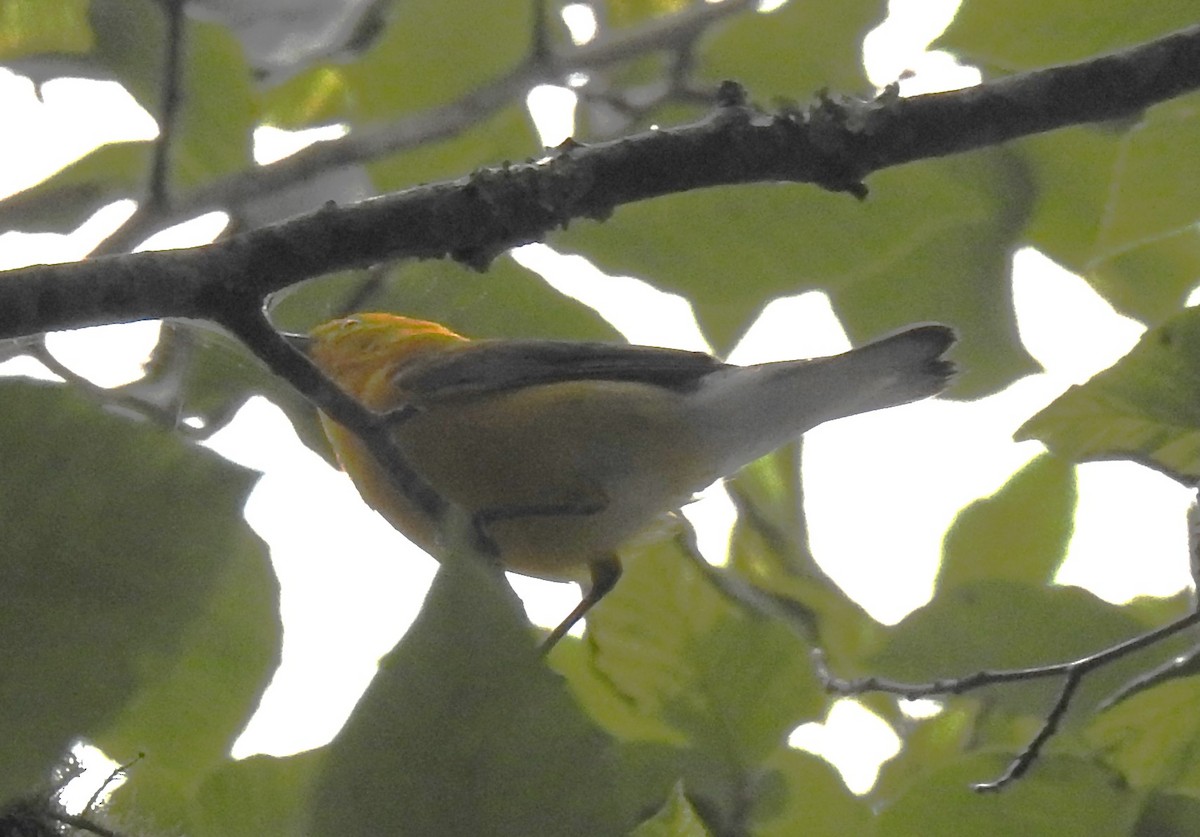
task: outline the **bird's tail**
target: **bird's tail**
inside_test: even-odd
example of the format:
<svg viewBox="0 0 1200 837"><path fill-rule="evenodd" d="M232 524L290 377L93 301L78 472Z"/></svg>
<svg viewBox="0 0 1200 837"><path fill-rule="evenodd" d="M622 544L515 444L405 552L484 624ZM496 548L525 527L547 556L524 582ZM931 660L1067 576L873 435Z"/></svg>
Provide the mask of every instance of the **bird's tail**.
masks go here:
<svg viewBox="0 0 1200 837"><path fill-rule="evenodd" d="M911 402L942 392L955 372L954 364L942 357L955 341L955 332L946 326L931 324L914 327L834 357L778 362L745 367L730 367L707 376L693 398L697 424L705 429L711 449L721 457L715 465L719 474L728 474L817 425L830 420Z"/></svg>

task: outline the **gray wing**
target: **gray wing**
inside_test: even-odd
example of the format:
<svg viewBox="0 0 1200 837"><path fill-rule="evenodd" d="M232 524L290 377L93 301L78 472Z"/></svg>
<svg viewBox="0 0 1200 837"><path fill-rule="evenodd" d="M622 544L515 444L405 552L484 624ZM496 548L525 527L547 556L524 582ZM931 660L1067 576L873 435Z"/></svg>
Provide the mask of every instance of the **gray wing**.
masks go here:
<svg viewBox="0 0 1200 837"><path fill-rule="evenodd" d="M479 340L406 366L394 377L394 383L420 401L516 389L543 384L581 380L600 380L637 382L683 391L693 388L705 376L727 365L712 356L697 352L610 343L542 340Z"/></svg>

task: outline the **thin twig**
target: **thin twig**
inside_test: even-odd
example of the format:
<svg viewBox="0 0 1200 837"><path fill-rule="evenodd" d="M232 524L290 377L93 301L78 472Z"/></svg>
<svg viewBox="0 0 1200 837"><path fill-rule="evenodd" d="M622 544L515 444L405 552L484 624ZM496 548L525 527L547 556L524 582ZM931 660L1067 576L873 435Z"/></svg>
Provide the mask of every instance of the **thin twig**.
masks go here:
<svg viewBox="0 0 1200 837"><path fill-rule="evenodd" d="M1176 656L1128 681L1097 705L1097 712L1103 711L1136 694L1173 679L1194 675L1200 671L1200 645Z"/></svg>
<svg viewBox="0 0 1200 837"><path fill-rule="evenodd" d="M1016 755L1006 771L994 781L977 784L976 789L982 791L996 790L1022 775L1036 759L1045 743L1053 736L1073 697L1080 681L1091 671L1125 656L1154 645L1200 623L1200 611L1195 610L1165 625L1071 662L1004 670L984 670L959 678L950 678L921 683L907 683L874 676L856 679L837 678L830 672L823 652L817 649L812 652L816 670L828 692L844 696L855 696L870 692L883 692L909 699L950 694L959 695L987 686L1062 676L1064 684L1057 700L1035 737Z"/></svg>
<svg viewBox="0 0 1200 837"><path fill-rule="evenodd" d="M159 135L154 145L147 198L141 210L150 215L157 215L165 211L169 205L168 187L170 159L181 102L181 83L184 54L185 26L184 3L180 0L166 0L163 4L166 20L165 49L158 119Z"/></svg>
<svg viewBox="0 0 1200 837"><path fill-rule="evenodd" d="M991 781L974 783L971 788L979 792L992 792L999 791L1008 784L1024 775L1040 754L1044 746L1057 731L1083 678L1084 671L1074 670L1067 674L1056 700L1036 734L1025 747L1020 750L1000 776Z"/></svg>
<svg viewBox="0 0 1200 837"><path fill-rule="evenodd" d="M536 66L542 66L551 55L552 49L550 37L548 0L532 0L533 21L530 54L530 62Z"/></svg>
<svg viewBox="0 0 1200 837"><path fill-rule="evenodd" d="M260 310L249 313L244 306L236 306L218 321L255 352L273 372L291 382L302 395L334 420L352 430L382 465L394 487L426 514L437 520L444 519L448 504L411 467L398 448L390 431L397 421L402 421L410 412L404 408L381 414L373 412L342 390L318 369L309 358L291 346L273 327Z"/></svg>

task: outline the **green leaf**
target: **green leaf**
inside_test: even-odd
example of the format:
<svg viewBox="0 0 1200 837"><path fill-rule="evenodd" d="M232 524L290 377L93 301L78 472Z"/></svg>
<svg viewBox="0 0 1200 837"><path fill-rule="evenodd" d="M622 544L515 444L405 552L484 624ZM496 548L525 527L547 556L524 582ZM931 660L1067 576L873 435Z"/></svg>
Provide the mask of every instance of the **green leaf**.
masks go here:
<svg viewBox="0 0 1200 837"><path fill-rule="evenodd" d="M1200 220L1200 198L1188 186L1200 173L1195 156L1176 152L1190 143L1200 125L1195 93L1152 107L1138 118L1097 126L1071 128L1021 140L1015 149L1031 162L1038 198L1030 229L1030 243L1084 277L1123 312L1156 323L1176 309L1195 279L1200 243L1195 235L1184 235L1164 248L1158 242L1177 236ZM1089 2L1085 0L1058 2L975 0L965 4L936 46L950 50L989 73L1015 72L1082 59L1139 43L1195 23L1197 11L1191 3L1169 0ZM1148 247L1135 264L1113 265L1109 262Z"/></svg>
<svg viewBox="0 0 1200 837"><path fill-rule="evenodd" d="M630 833L631 837L710 837L710 833L703 821L689 801L684 791L683 782L677 782L669 797L660 809L650 818L642 822Z"/></svg>
<svg viewBox="0 0 1200 837"><path fill-rule="evenodd" d="M519 0L496 0L482 4L465 0L407 0L390 4L388 28L361 58L342 66L326 65L312 69L267 96L267 110L270 120L292 126L339 120L355 122L377 121L453 102L513 69L526 57L532 40L532 4Z"/></svg>
<svg viewBox="0 0 1200 837"><path fill-rule="evenodd" d="M612 683L593 667L591 653L584 642L569 636L556 645L547 658L554 670L562 676L579 706L594 722L612 736L623 741L646 742L678 747L688 744L687 736L672 727L657 715L644 712L614 688Z"/></svg>
<svg viewBox="0 0 1200 837"><path fill-rule="evenodd" d="M180 830L192 837L262 837L266 835L304 835L308 820L310 794L324 757L325 750L314 750L283 758L258 755L239 761L230 761L208 775L196 793L188 819Z"/></svg>
<svg viewBox="0 0 1200 837"><path fill-rule="evenodd" d="M1154 107L1138 120L1114 125L1078 127L1025 139L1016 148L1029 162L1038 194L1028 232L1029 243L1082 276L1120 310L1149 322L1157 322L1178 309L1193 284L1200 258L1200 237L1193 228L1200 217L1200 198L1186 186L1200 176L1200 165L1191 156L1174 153L1200 130L1199 96L1191 95Z"/></svg>
<svg viewBox="0 0 1200 837"><path fill-rule="evenodd" d="M1150 324L1158 324L1181 309L1194 286L1195 277L1200 275L1200 228L1192 228L1134 247L1094 265L1084 274L1087 281L1118 310Z"/></svg>
<svg viewBox="0 0 1200 837"><path fill-rule="evenodd" d="M527 159L542 149L529 118L521 108L515 105L505 108L494 115L443 141L429 143L371 161L366 167L374 183L381 191L393 191L419 184L460 177L479 167Z"/></svg>
<svg viewBox="0 0 1200 837"><path fill-rule="evenodd" d="M706 758L735 771L755 765L776 749L797 724L822 716L827 701L812 671L807 648L783 623L750 613L717 592L672 541L662 541L628 558L621 583L596 609L589 622L595 669L640 713L658 718L686 735Z"/></svg>
<svg viewBox="0 0 1200 837"><path fill-rule="evenodd" d="M887 17L887 3L882 0L847 0L838 4L836 14L831 14L829 6L794 1L769 14L743 13L716 29L701 43L699 69L706 78L715 81L734 79L746 86L754 96L769 100L806 98L817 91L829 89L845 93L866 92L870 87L861 62L862 38Z"/></svg>
<svg viewBox="0 0 1200 837"><path fill-rule="evenodd" d="M240 518L254 475L163 431L107 415L68 388L11 381L0 382L0 456L6 476L0 487L0 530L5 533L0 563L0 722L6 757L0 799L38 783L75 737L93 734L114 722L134 699L182 684L188 663L207 666L198 683L211 679L229 693L213 696L206 685L200 696L181 695L171 711L178 725L197 711L197 734L188 744L228 742L230 724L249 715L265 678L278 641L273 584L261 545ZM223 719L214 731L208 721L219 714ZM243 629L251 631L244 638L228 635ZM112 752L120 759L135 752Z"/></svg>
<svg viewBox="0 0 1200 837"><path fill-rule="evenodd" d="M871 180L872 195L862 203L805 185L756 185L707 189L621 206L605 224L581 222L554 236L552 243L584 253L609 272L639 275L661 288L690 298L703 327L719 348L728 349L767 302L777 297L817 289L828 291L853 340L860 342L919 320L936 320L956 326L965 337L956 351L964 371L955 392L974 395L1002 385L1035 367L1017 340L1009 279L1009 255L1027 215L1028 183L1008 152L990 151L949 159L926 161L878 173Z"/></svg>
<svg viewBox="0 0 1200 837"><path fill-rule="evenodd" d="M98 209L120 199L139 197L149 165L151 144L143 142L105 144L38 184L0 201L0 229L30 232L70 233Z"/></svg>
<svg viewBox="0 0 1200 837"><path fill-rule="evenodd" d="M999 579L1036 584L1049 584L1062 560L1073 529L1073 517L1077 496L1074 466L1049 454L1034 459L990 497L975 501L960 511L946 536L936 590L943 591L965 583L990 579Z"/></svg>
<svg viewBox="0 0 1200 837"><path fill-rule="evenodd" d="M625 28L643 22L649 19L679 12L686 8L690 0L606 0L603 8L605 25L614 28Z"/></svg>
<svg viewBox="0 0 1200 837"><path fill-rule="evenodd" d="M982 701L966 700L948 700L937 714L920 720L906 719L904 723L903 747L897 755L881 765L876 781L869 794L870 803L877 808L887 807L910 789L912 785L936 769L957 762L964 754L984 748L991 751L1001 746L991 735L986 739L981 735L989 708ZM1026 737L1018 747L1027 742Z"/></svg>
<svg viewBox="0 0 1200 837"><path fill-rule="evenodd" d="M90 0L6 0L0 7L0 63L7 63L36 54L75 54L87 52L92 46L91 30L87 20L87 10Z"/></svg>
<svg viewBox="0 0 1200 837"><path fill-rule="evenodd" d="M1200 677L1189 677L1168 682L1133 696L1101 714L1089 726L1088 737L1103 753L1106 762L1121 772L1127 782L1135 788L1177 791L1200 798Z"/></svg>
<svg viewBox="0 0 1200 837"><path fill-rule="evenodd" d="M136 693L110 728L94 736L102 750L126 758L141 752L146 756L109 807L116 814L153 822L165 830L186 816L198 791L211 774L228 763L228 752L257 706L262 693L279 662L282 634L278 613L278 583L259 543L248 540L246 551L224 555L228 566L205 611L187 633L171 669Z"/></svg>
<svg viewBox="0 0 1200 837"><path fill-rule="evenodd" d="M287 331L304 331L329 319L360 311L393 311L441 323L471 338L506 337L539 337L565 339L617 340L620 336L591 309L551 288L540 276L522 267L507 255L496 259L484 274L447 260L405 262L388 271L347 273L310 282L275 297L271 311L273 321Z"/></svg>
<svg viewBox="0 0 1200 837"><path fill-rule="evenodd" d="M1058 837L1090 837L1127 834L1137 814L1138 796L1122 788L1111 773L1089 761L1063 757L1043 756L1025 777L997 793L978 794L970 789L970 783L992 780L1006 768L1006 757L971 755L922 776L901 798L880 813L873 833L879 837L957 837L977 834L998 837L1052 834Z"/></svg>
<svg viewBox="0 0 1200 837"><path fill-rule="evenodd" d="M952 51L971 63L993 70L1012 72L1079 60L1143 42L1196 23L1196 7L1190 3L1176 0L1061 0L1051 3L1028 0L971 0L963 5L947 30L933 47Z"/></svg>
<svg viewBox="0 0 1200 837"><path fill-rule="evenodd" d="M785 619L800 636L819 645L835 667L848 659L858 660L878 647L883 628L837 586L818 565L808 547L800 494L797 446L790 446L749 465L727 482L740 510L730 540L728 565L751 586L751 592L768 594L775 601L767 609L782 609L775 617Z"/></svg>
<svg viewBox="0 0 1200 837"><path fill-rule="evenodd" d="M758 782L754 807L751 816L751 832L758 837L792 837L799 834L808 837L840 837L844 835L870 833L872 814L865 800L851 793L831 765L810 753L788 748L781 748L769 757L763 766L765 772Z"/></svg>
<svg viewBox="0 0 1200 837"><path fill-rule="evenodd" d="M545 835L616 834L632 825L634 811L618 797L619 771L615 746L580 713L559 679L542 664L523 614L498 577L465 559L444 562L415 624L397 648L382 661L379 672L341 733L330 746L312 804L313 824L307 834L442 834Z"/></svg>
<svg viewBox="0 0 1200 837"><path fill-rule="evenodd" d="M1143 804L1141 813L1132 832L1133 837L1200 837L1200 801L1190 797L1172 794L1150 794Z"/></svg>
<svg viewBox="0 0 1200 837"><path fill-rule="evenodd" d="M188 19L185 32L184 64L181 82L181 104L176 119L171 168L172 186L192 186L252 166L251 142L258 109L251 83L251 71L234 36L223 27ZM151 0L91 0L90 17L96 41L95 60L110 71L154 117L161 119L160 99L165 33L165 23L162 5Z"/></svg>
<svg viewBox="0 0 1200 837"><path fill-rule="evenodd" d="M1121 609L1075 587L1047 587L1004 580L983 580L963 583L939 593L930 604L914 612L893 629L884 649L865 665L867 672L920 683L984 670L1016 668L1071 661L1142 632L1141 622ZM987 692L994 703L1018 713L1036 712L1061 687L1057 678L1011 685ZM1130 673L1129 664L1110 666L1088 678L1081 704L1117 687Z"/></svg>
<svg viewBox="0 0 1200 837"><path fill-rule="evenodd" d="M1189 482L1200 475L1200 309L1188 309L1145 335L1127 356L1083 385L1074 386L1017 430L1016 439L1040 438L1056 454L1076 462L1108 458L1128 458L1148 463Z"/></svg>

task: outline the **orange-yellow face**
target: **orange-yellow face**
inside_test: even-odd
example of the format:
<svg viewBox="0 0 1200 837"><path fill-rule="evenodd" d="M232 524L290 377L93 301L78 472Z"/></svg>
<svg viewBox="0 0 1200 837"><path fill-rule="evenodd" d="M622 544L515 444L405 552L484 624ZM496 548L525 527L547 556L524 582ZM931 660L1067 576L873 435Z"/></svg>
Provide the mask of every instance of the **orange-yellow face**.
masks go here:
<svg viewBox="0 0 1200 837"><path fill-rule="evenodd" d="M367 313L330 321L315 328L310 335L313 341L308 353L314 362L343 388L374 409L385 410L397 406L400 395L391 384L396 372L405 364L428 352L443 350L450 345L467 343L467 339L438 324L393 314Z"/></svg>

